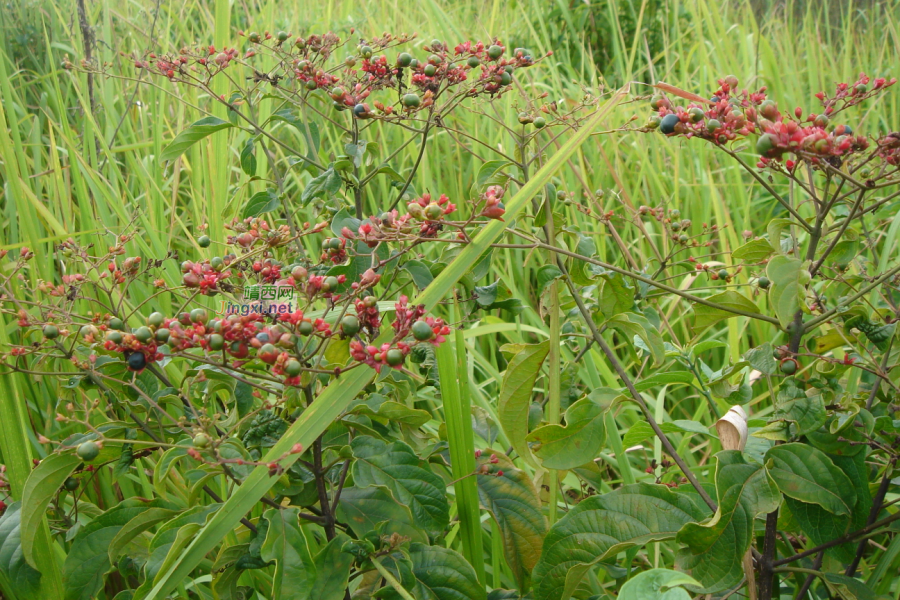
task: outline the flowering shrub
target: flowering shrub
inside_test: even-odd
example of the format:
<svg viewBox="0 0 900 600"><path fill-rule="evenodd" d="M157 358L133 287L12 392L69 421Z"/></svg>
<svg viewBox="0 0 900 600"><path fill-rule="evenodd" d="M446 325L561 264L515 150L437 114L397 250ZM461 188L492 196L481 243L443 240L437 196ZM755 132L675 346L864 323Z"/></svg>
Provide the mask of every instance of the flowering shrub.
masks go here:
<svg viewBox="0 0 900 600"><path fill-rule="evenodd" d="M816 590L841 597L875 597L857 573L872 575L897 518L893 469L900 455L894 344L900 268L884 238L900 172L900 133L858 133L850 109L881 99L897 80L865 76L817 96L821 109L782 111L765 88L749 93L730 75L708 96L657 83L647 124L605 132L620 137L663 134L689 151L704 142L736 165L778 212L733 248L720 248L728 223L697 223L672 206L603 203L610 191L564 190L556 173L588 139L608 112L625 94L585 89L579 102L530 97L517 79L544 58L495 40L449 45L437 39L414 50L415 36L386 34L352 43L335 34L247 33L241 49L202 46L130 58L129 63L158 82L207 97L220 111L185 128L159 157L175 170L186 150L221 131L241 135L235 206L195 226L191 257L142 251L140 228L67 238L56 246L57 280L37 279L34 252L23 247L0 275L0 312L10 325L0 351L3 378L30 377L54 387L56 420L37 439L47 456L14 472L24 484L0 504L0 546L18 535L22 551L0 561L4 591L35 599L57 580L68 598L161 598L173 593L202 598L530 598L552 600L615 594L624 600L693 593L770 598ZM462 195L430 189L418 171L425 148L439 132L477 162ZM453 125L458 111L492 119L501 106L514 108L517 122L500 125L516 151ZM541 262L527 281L483 280L507 250ZM474 357L470 337L514 331L527 335ZM673 393L703 399L692 419L665 419ZM661 543L653 570L629 562L648 541ZM633 254L622 233L646 238L654 258ZM93 75L124 76L87 60L67 68ZM614 418L630 409L641 416L622 438ZM533 301L536 326L520 327L525 301ZM751 340L742 357L717 337ZM45 566L58 552L66 554L61 577ZM482 509L490 515L491 544L483 544ZM598 237L608 236L617 252L598 252ZM868 259L867 249L891 254L880 261ZM398 158L405 146L415 148L410 162ZM865 540L883 535L876 551Z"/></svg>

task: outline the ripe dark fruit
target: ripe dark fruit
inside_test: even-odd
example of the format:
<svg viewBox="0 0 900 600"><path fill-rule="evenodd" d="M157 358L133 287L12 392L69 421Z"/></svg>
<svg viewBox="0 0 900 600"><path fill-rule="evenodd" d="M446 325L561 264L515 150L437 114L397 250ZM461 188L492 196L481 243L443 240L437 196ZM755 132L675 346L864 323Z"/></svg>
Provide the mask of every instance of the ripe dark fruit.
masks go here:
<svg viewBox="0 0 900 600"><path fill-rule="evenodd" d="M767 289L770 285L770 281L767 277L763 276L762 276L758 278L758 286L763 289Z"/></svg>
<svg viewBox="0 0 900 600"><path fill-rule="evenodd" d="M160 327L163 323L165 319L164 315L159 312L153 312L148 316L147 321L148 325L152 327Z"/></svg>
<svg viewBox="0 0 900 600"><path fill-rule="evenodd" d="M193 437L193 446L199 449L203 449L208 447L210 443L210 439L205 433L199 433Z"/></svg>
<svg viewBox="0 0 900 600"><path fill-rule="evenodd" d="M79 480L72 477L68 477L64 483L64 488L68 491L73 491L79 488Z"/></svg>
<svg viewBox="0 0 900 600"><path fill-rule="evenodd" d="M397 366L401 365L404 361L404 355L402 351L398 349L391 349L387 351L385 356L386 362L391 366Z"/></svg>
<svg viewBox="0 0 900 600"><path fill-rule="evenodd" d="M533 126L536 128L541 129L546 126L546 120L542 117L536 117L533 122Z"/></svg>
<svg viewBox="0 0 900 600"><path fill-rule="evenodd" d="M780 371L786 375L791 375L795 373L798 367L797 360L788 358L783 360L780 364Z"/></svg>
<svg viewBox="0 0 900 600"><path fill-rule="evenodd" d="M47 339L51 339L49 340L55 339L59 336L59 332L58 328L52 325L45 325L42 330L43 336Z"/></svg>
<svg viewBox="0 0 900 600"><path fill-rule="evenodd" d="M472 56L467 59L467 64L470 68L474 68L478 67L481 63L480 59L474 56Z"/></svg>
<svg viewBox="0 0 900 600"><path fill-rule="evenodd" d="M211 244L211 240L208 236L204 235L199 237L197 241L198 245L202 248L208 248Z"/></svg>
<svg viewBox="0 0 900 600"><path fill-rule="evenodd" d="M411 55L407 53L401 53L398 57L397 61L397 65L401 67L409 67L413 59Z"/></svg>
<svg viewBox="0 0 900 600"><path fill-rule="evenodd" d="M152 331L147 327L140 327L134 331L134 335L137 340L143 343L147 343L152 339L153 335Z"/></svg>
<svg viewBox="0 0 900 600"><path fill-rule="evenodd" d="M666 115L661 119L659 128L660 132L666 135L671 134L675 132L675 128L680 122L680 118L675 114L671 113Z"/></svg>
<svg viewBox="0 0 900 600"><path fill-rule="evenodd" d="M224 346L225 341L223 336L219 334L212 334L209 338L209 346L210 350L216 351L220 351Z"/></svg>
<svg viewBox="0 0 900 600"><path fill-rule="evenodd" d="M85 462L91 462L97 458L100 452L100 448L98 444L92 441L87 441L80 444L76 449L76 453L81 460Z"/></svg>
<svg viewBox="0 0 900 600"><path fill-rule="evenodd" d="M410 108L416 107L420 105L420 99L418 95L413 93L403 95L403 106Z"/></svg>
<svg viewBox="0 0 900 600"><path fill-rule="evenodd" d="M354 115L359 118L365 118L368 112L364 104L356 104L353 109Z"/></svg>
<svg viewBox="0 0 900 600"><path fill-rule="evenodd" d="M170 330L165 328L161 328L156 331L155 336L156 341L164 344L168 342L170 335Z"/></svg>
<svg viewBox="0 0 900 600"><path fill-rule="evenodd" d="M411 330L414 338L419 341L428 341L434 337L434 333L432 328L426 321L419 320L412 325Z"/></svg>
<svg viewBox="0 0 900 600"><path fill-rule="evenodd" d="M728 278L729 274L727 270L723 269L720 269L718 273L718 277L723 280Z"/></svg>
<svg viewBox="0 0 900 600"><path fill-rule="evenodd" d="M359 332L360 328L360 321L356 316L348 315L341 320L341 330L344 336L352 336Z"/></svg>
<svg viewBox="0 0 900 600"><path fill-rule="evenodd" d="M493 60L497 60L502 56L503 52L503 48L498 45L493 45L489 47L487 52L489 57Z"/></svg>
<svg viewBox="0 0 900 600"><path fill-rule="evenodd" d="M300 334L304 336L308 336L312 334L314 330L313 324L309 321L302 321L299 325L298 330Z"/></svg>
<svg viewBox="0 0 900 600"><path fill-rule="evenodd" d="M125 325L122 319L116 318L111 318L108 323L109 329L118 330L124 330Z"/></svg>
<svg viewBox="0 0 900 600"><path fill-rule="evenodd" d="M147 363L146 358L143 353L139 352L134 352L128 356L127 361L128 366L130 370L137 371L141 371L145 368Z"/></svg>
<svg viewBox="0 0 900 600"><path fill-rule="evenodd" d="M433 77L436 73L437 70L435 66L431 64L429 64L424 67L423 71L425 75L429 77Z"/></svg>
<svg viewBox="0 0 900 600"><path fill-rule="evenodd" d="M300 362L294 359L289 359L285 364L284 370L286 375L290 377L295 377L299 376L302 371L302 366Z"/></svg>
<svg viewBox="0 0 900 600"><path fill-rule="evenodd" d="M208 314L206 310L201 308L195 308L190 313L190 318L191 322L205 324L208 319Z"/></svg>

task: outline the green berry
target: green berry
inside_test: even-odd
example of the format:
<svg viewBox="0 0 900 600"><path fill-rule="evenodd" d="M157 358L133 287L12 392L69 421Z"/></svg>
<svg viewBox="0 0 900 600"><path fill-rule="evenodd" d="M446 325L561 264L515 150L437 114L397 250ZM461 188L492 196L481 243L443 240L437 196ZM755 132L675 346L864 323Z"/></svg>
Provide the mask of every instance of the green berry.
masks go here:
<svg viewBox="0 0 900 600"><path fill-rule="evenodd" d="M692 107L688 112L689 115L692 122L696 123L702 120L705 116L703 110L697 107Z"/></svg>
<svg viewBox="0 0 900 600"><path fill-rule="evenodd" d="M288 33L283 31L279 31L276 36L279 42L283 42L287 40L289 36L288 37Z"/></svg>
<svg viewBox="0 0 900 600"><path fill-rule="evenodd" d="M134 335L136 339L142 343L147 343L152 339L153 335L152 331L147 327L143 326L138 328L134 331Z"/></svg>
<svg viewBox="0 0 900 600"><path fill-rule="evenodd" d="M199 433L193 437L193 447L200 449L204 449L208 447L210 443L210 439L205 433Z"/></svg>
<svg viewBox="0 0 900 600"><path fill-rule="evenodd" d="M300 362L294 359L289 359L285 364L284 370L286 375L290 377L295 377L299 375L302 371L302 366Z"/></svg>
<svg viewBox="0 0 900 600"><path fill-rule="evenodd" d="M788 358L783 360L780 364L780 370L786 375L791 375L795 373L798 366L796 360Z"/></svg>
<svg viewBox="0 0 900 600"><path fill-rule="evenodd" d="M123 320L115 317L109 320L108 325L109 329L116 330L120 330L118 331L124 330L125 326Z"/></svg>
<svg viewBox="0 0 900 600"><path fill-rule="evenodd" d="M300 335L307 336L311 335L314 330L313 324L309 321L302 321L298 327L298 331Z"/></svg>
<svg viewBox="0 0 900 600"><path fill-rule="evenodd" d="M405 107L412 108L420 106L420 99L418 95L413 93L411 93L403 96L402 102Z"/></svg>
<svg viewBox="0 0 900 600"><path fill-rule="evenodd" d="M771 150L775 147L775 139L773 135L769 134L764 134L758 138L756 145L756 152L762 156L767 156Z"/></svg>
<svg viewBox="0 0 900 600"><path fill-rule="evenodd" d="M533 126L538 129L543 129L546 125L546 120L542 117L536 117L533 122Z"/></svg>
<svg viewBox="0 0 900 600"><path fill-rule="evenodd" d="M430 203L425 209L424 213L427 219L432 220L439 220L443 212L440 206L434 203Z"/></svg>
<svg viewBox="0 0 900 600"><path fill-rule="evenodd" d="M167 343L170 337L170 330L166 328L161 328L156 331L155 336L156 341L164 344Z"/></svg>
<svg viewBox="0 0 900 600"><path fill-rule="evenodd" d="M64 488L68 491L73 491L79 488L79 480L73 477L68 477L64 483Z"/></svg>
<svg viewBox="0 0 900 600"><path fill-rule="evenodd" d="M204 236L200 236L197 240L198 245L202 248L208 248L211 244L211 240L209 236L203 235Z"/></svg>
<svg viewBox="0 0 900 600"><path fill-rule="evenodd" d="M107 340L112 342L117 345L122 343L123 337L122 333L116 330L112 330L107 332L106 337Z"/></svg>
<svg viewBox="0 0 900 600"><path fill-rule="evenodd" d="M713 133L714 132L722 127L722 125L720 121L716 119L711 119L706 123L706 128L709 133Z"/></svg>
<svg viewBox="0 0 900 600"><path fill-rule="evenodd" d="M356 316L348 315L341 320L341 330L344 336L352 336L359 332L360 328L360 321Z"/></svg>
<svg viewBox="0 0 900 600"><path fill-rule="evenodd" d="M436 73L437 70L435 66L431 64L429 64L424 67L423 71L425 75L429 77L433 77Z"/></svg>
<svg viewBox="0 0 900 600"><path fill-rule="evenodd" d="M205 324L208 319L208 314L206 310L202 308L194 308L190 313L190 321L196 323Z"/></svg>
<svg viewBox="0 0 900 600"><path fill-rule="evenodd" d="M377 298L371 295L363 298L363 303L366 308L373 308L377 306Z"/></svg>
<svg viewBox="0 0 900 600"><path fill-rule="evenodd" d="M59 332L58 328L52 325L45 325L42 330L43 336L47 339L51 340L55 339L59 336Z"/></svg>
<svg viewBox="0 0 900 600"><path fill-rule="evenodd" d="M397 366L401 365L404 361L405 357L402 351L398 349L391 349L387 351L385 356L386 362L391 366Z"/></svg>
<svg viewBox="0 0 900 600"><path fill-rule="evenodd" d="M80 444L76 449L76 453L81 460L85 462L91 462L97 458L100 452L100 448L98 444L92 441L87 441Z"/></svg>
<svg viewBox="0 0 900 600"><path fill-rule="evenodd" d="M148 316L147 321L148 325L152 327L160 327L163 323L165 319L164 315L159 312L153 312Z"/></svg>
<svg viewBox="0 0 900 600"><path fill-rule="evenodd" d="M338 279L333 276L329 276L324 279L322 286L322 291L327 293L336 290L339 284Z"/></svg>
<svg viewBox="0 0 900 600"><path fill-rule="evenodd" d="M225 341L223 336L219 334L213 334L209 336L209 341L208 343L210 350L217 351L221 351L224 347Z"/></svg>
<svg viewBox="0 0 900 600"><path fill-rule="evenodd" d="M728 278L729 274L727 270L723 269L722 269L718 271L718 277L723 280Z"/></svg>
<svg viewBox="0 0 900 600"><path fill-rule="evenodd" d="M413 59L411 55L407 53L401 53L398 57L397 62L398 66L403 67L409 67Z"/></svg>
<svg viewBox="0 0 900 600"><path fill-rule="evenodd" d="M504 71L501 76L501 82L500 80L501 85L506 86L510 85L512 82L512 75L508 72Z"/></svg>
<svg viewBox="0 0 900 600"><path fill-rule="evenodd" d="M210 265L215 271L220 272L224 270L225 266L224 259L221 257L215 256L210 261Z"/></svg>
<svg viewBox="0 0 900 600"><path fill-rule="evenodd" d="M373 51L371 47L367 45L361 45L357 48L361 57L367 59L372 57Z"/></svg>
<svg viewBox="0 0 900 600"><path fill-rule="evenodd" d="M474 68L478 67L481 63L480 59L474 56L472 56L467 59L467 64L470 68Z"/></svg>
<svg viewBox="0 0 900 600"><path fill-rule="evenodd" d="M248 36L248 40L252 43L257 44L255 43L260 43L261 39L260 34L257 32L251 32Z"/></svg>
<svg viewBox="0 0 900 600"><path fill-rule="evenodd" d="M497 45L493 45L489 47L487 52L490 59L495 60L499 59L502 55L504 50L501 46Z"/></svg>
<svg viewBox="0 0 900 600"><path fill-rule="evenodd" d="M762 276L758 278L758 286L763 289L767 289L770 285L770 281L767 277L763 276Z"/></svg>
<svg viewBox="0 0 900 600"><path fill-rule="evenodd" d="M422 320L418 320L412 325L411 330L414 338L419 341L427 341L433 338L434 334L432 327L426 322Z"/></svg>

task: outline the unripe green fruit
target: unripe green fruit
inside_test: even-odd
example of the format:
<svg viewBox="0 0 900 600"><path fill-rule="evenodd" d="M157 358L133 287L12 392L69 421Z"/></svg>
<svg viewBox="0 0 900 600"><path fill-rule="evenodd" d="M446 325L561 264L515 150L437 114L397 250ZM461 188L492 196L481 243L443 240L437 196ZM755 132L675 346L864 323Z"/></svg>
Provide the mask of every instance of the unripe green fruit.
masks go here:
<svg viewBox="0 0 900 600"><path fill-rule="evenodd" d="M284 369L286 374L290 377L295 377L299 375L302 371L302 366L300 362L294 359L291 359L286 362Z"/></svg>
<svg viewBox="0 0 900 600"><path fill-rule="evenodd" d="M209 348L214 351L219 351L224 348L225 340L223 336L219 334L213 334L209 336Z"/></svg>
<svg viewBox="0 0 900 600"><path fill-rule="evenodd" d="M363 298L363 303L366 308L373 308L377 306L377 297L369 295Z"/></svg>
<svg viewBox="0 0 900 600"><path fill-rule="evenodd" d="M121 319L113 317L109 320L108 325L109 329L116 330L120 330L118 331L124 330L125 326L124 321Z"/></svg>
<svg viewBox="0 0 900 600"><path fill-rule="evenodd" d="M493 61L498 59L503 55L504 50L501 46L497 45L493 45L488 48L487 54Z"/></svg>
<svg viewBox="0 0 900 600"><path fill-rule="evenodd" d="M770 134L765 134L760 136L756 144L756 152L762 156L766 156L775 146L776 141L774 137Z"/></svg>
<svg viewBox="0 0 900 600"><path fill-rule="evenodd" d="M142 326L135 330L134 335L136 339L142 343L147 343L152 339L153 335L151 331L148 327Z"/></svg>
<svg viewBox="0 0 900 600"><path fill-rule="evenodd" d="M411 93L403 96L402 102L405 107L411 108L419 106L421 101L418 95L413 93Z"/></svg>
<svg viewBox="0 0 900 600"><path fill-rule="evenodd" d="M68 477L64 483L64 488L68 491L73 491L79 488L79 480L73 477Z"/></svg>
<svg viewBox="0 0 900 600"><path fill-rule="evenodd" d="M223 257L216 257L211 258L210 265L215 271L220 272L224 269L225 265Z"/></svg>
<svg viewBox="0 0 900 600"><path fill-rule="evenodd" d="M91 462L99 456L100 448L94 441L87 441L82 443L77 447L76 452L77 456L84 462Z"/></svg>
<svg viewBox="0 0 900 600"><path fill-rule="evenodd" d="M474 56L472 56L467 59L467 64L470 68L474 68L478 67L481 63L480 59Z"/></svg>
<svg viewBox="0 0 900 600"><path fill-rule="evenodd" d="M44 337L51 340L55 339L59 336L59 332L58 328L52 325L47 325L43 327L42 332Z"/></svg>
<svg viewBox="0 0 900 600"><path fill-rule="evenodd" d="M346 315L341 321L341 330L344 336L352 336L359 332L360 328L360 321L356 316L350 315Z"/></svg>
<svg viewBox="0 0 900 600"><path fill-rule="evenodd" d="M165 319L163 314L159 312L153 312L148 316L147 321L148 325L152 327L158 327L162 325Z"/></svg>
<svg viewBox="0 0 900 600"><path fill-rule="evenodd" d="M688 111L690 118L692 122L696 123L702 120L705 116L703 110L697 107L693 107Z"/></svg>
<svg viewBox="0 0 900 600"><path fill-rule="evenodd" d="M252 43L259 43L261 40L260 34L256 32L251 32L248 36L248 40Z"/></svg>
<svg viewBox="0 0 900 600"><path fill-rule="evenodd" d="M156 341L164 344L167 343L170 337L170 330L166 328L161 328L156 331L155 336Z"/></svg>
<svg viewBox="0 0 900 600"><path fill-rule="evenodd" d="M512 82L512 75L508 72L504 71L501 76L501 82L500 80L501 85L506 86L511 84Z"/></svg>
<svg viewBox="0 0 900 600"><path fill-rule="evenodd" d="M763 289L767 289L770 285L770 281L767 277L763 276L762 276L758 278L758 286Z"/></svg>
<svg viewBox="0 0 900 600"><path fill-rule="evenodd" d="M727 279L729 276L728 270L722 269L718 271L718 277L721 279Z"/></svg>
<svg viewBox="0 0 900 600"><path fill-rule="evenodd" d="M204 236L200 236L197 240L198 245L202 248L208 248L211 244L211 240L209 236L203 235Z"/></svg>
<svg viewBox="0 0 900 600"><path fill-rule="evenodd" d="M391 349L387 351L385 358L388 365L393 366L397 366L401 365L404 361L405 357L402 351L398 349Z"/></svg>
<svg viewBox="0 0 900 600"><path fill-rule="evenodd" d="M279 31L276 36L279 42L283 42L287 40L288 36L287 32L281 31Z"/></svg>
<svg viewBox="0 0 900 600"><path fill-rule="evenodd" d="M413 59L411 55L407 53L401 53L398 57L397 62L398 66L403 67L409 67Z"/></svg>
<svg viewBox="0 0 900 600"><path fill-rule="evenodd" d="M210 439L205 433L199 433L193 437L193 446L199 449L203 449L207 448L210 444Z"/></svg>
<svg viewBox="0 0 900 600"><path fill-rule="evenodd" d="M431 203L426 207L424 212L427 219L432 220L436 220L440 218L443 213L443 211L440 206L434 203Z"/></svg>
<svg viewBox="0 0 900 600"><path fill-rule="evenodd" d="M298 327L298 331L300 335L307 336L311 335L314 330L313 324L308 321L302 321Z"/></svg>
<svg viewBox="0 0 900 600"><path fill-rule="evenodd" d="M371 58L373 52L372 48L366 45L361 45L357 48L361 57L366 59Z"/></svg>
<svg viewBox="0 0 900 600"><path fill-rule="evenodd" d="M338 287L339 283L337 278L333 276L330 276L325 278L322 284L322 291L327 293L333 291Z"/></svg>
<svg viewBox="0 0 900 600"><path fill-rule="evenodd" d="M107 340L112 342L117 345L122 343L123 337L122 333L116 330L112 330L107 332L106 337Z"/></svg>
<svg viewBox="0 0 900 600"><path fill-rule="evenodd" d="M208 314L206 310L202 308L194 308L190 313L190 318L191 322L205 324L208 319Z"/></svg>
<svg viewBox="0 0 900 600"><path fill-rule="evenodd" d="M797 369L797 362L793 359L784 359L780 364L780 369L784 374L789 375L794 374Z"/></svg>
<svg viewBox="0 0 900 600"><path fill-rule="evenodd" d="M533 126L536 128L541 129L545 127L546 125L546 120L542 117L536 117L533 122Z"/></svg>
<svg viewBox="0 0 900 600"><path fill-rule="evenodd" d="M414 323L411 328L411 331L415 339L419 341L428 341L434 337L434 333L432 328L427 322L420 320Z"/></svg>
<svg viewBox="0 0 900 600"><path fill-rule="evenodd" d="M435 66L431 64L429 64L424 67L423 71L425 75L429 77L433 77L436 73L437 70Z"/></svg>
<svg viewBox="0 0 900 600"><path fill-rule="evenodd" d="M722 127L722 125L720 121L716 119L710 119L707 123L706 128L709 133L713 133Z"/></svg>

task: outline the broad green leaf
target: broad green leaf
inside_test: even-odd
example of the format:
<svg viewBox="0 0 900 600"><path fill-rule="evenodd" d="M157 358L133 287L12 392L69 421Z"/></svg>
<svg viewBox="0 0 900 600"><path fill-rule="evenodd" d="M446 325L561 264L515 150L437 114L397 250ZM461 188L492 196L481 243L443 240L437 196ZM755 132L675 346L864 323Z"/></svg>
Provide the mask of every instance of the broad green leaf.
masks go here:
<svg viewBox="0 0 900 600"><path fill-rule="evenodd" d="M821 578L824 582L832 598L839 600L878 600L885 597L878 595L862 581L841 574L833 573L824 573Z"/></svg>
<svg viewBox="0 0 900 600"><path fill-rule="evenodd" d="M528 589L530 575L540 556L544 538L547 532L547 522L542 510L540 499L531 479L525 472L514 467L513 463L506 456L498 455L498 462L493 473L477 475L478 492L481 503L492 515L500 530L503 540L506 560L515 577L520 590L524 591ZM491 464L488 455L483 455L479 460L479 466ZM503 476L496 475L497 469L502 470Z"/></svg>
<svg viewBox="0 0 900 600"><path fill-rule="evenodd" d="M737 260L748 263L758 263L762 261L772 254L774 250L767 240L761 239L756 239L750 241L739 247L732 252L732 257Z"/></svg>
<svg viewBox="0 0 900 600"><path fill-rule="evenodd" d="M607 322L608 326L618 330L634 339L643 341L645 347L652 355L654 364L658 365L662 363L665 358L665 348L662 339L657 330L646 318L635 313L621 313L610 318Z"/></svg>
<svg viewBox="0 0 900 600"><path fill-rule="evenodd" d="M618 600L690 600L691 595L680 586L687 585L700 587L700 583L686 574L667 569L658 568L642 572L632 578L623 585L618 595Z"/></svg>
<svg viewBox="0 0 900 600"><path fill-rule="evenodd" d="M152 539L149 546L149 556L144 567L146 579L135 595L135 598L153 598L153 594L146 591L156 583L159 576L167 571L178 558L186 544L192 539L198 529L207 519L209 515L214 514L220 505L216 504L205 506L199 506L186 510L178 517L162 524Z"/></svg>
<svg viewBox="0 0 900 600"><path fill-rule="evenodd" d="M25 559L31 567L38 568L34 554L35 539L37 535L48 504L77 466L81 464L81 460L74 454L53 454L43 459L27 478L22 495L20 531L22 549Z"/></svg>
<svg viewBox="0 0 900 600"><path fill-rule="evenodd" d="M542 343L522 346L509 362L501 385L498 403L498 417L512 447L523 459L537 469L538 464L527 444L528 424L528 413L532 398L534 384L540 372L542 364L549 352L549 340Z"/></svg>
<svg viewBox="0 0 900 600"><path fill-rule="evenodd" d="M104 576L112 567L109 554L110 545L124 526L149 508L146 504L135 504L131 500L125 502L101 515L80 529L66 558L63 575L66 592L65 600L92 600L103 587Z"/></svg>
<svg viewBox="0 0 900 600"><path fill-rule="evenodd" d="M426 265L420 261L416 260L408 260L403 265L403 269L409 272L417 289L422 290L426 288L434 279L430 271Z"/></svg>
<svg viewBox="0 0 900 600"><path fill-rule="evenodd" d="M256 175L257 165L257 161L254 149L254 141L251 137L246 143L240 153L240 160L241 168L248 177L253 177Z"/></svg>
<svg viewBox="0 0 900 600"><path fill-rule="evenodd" d="M732 312L699 304L693 306L694 315L693 330L700 331L721 321L739 316ZM733 291L726 291L709 297L708 301L727 307L751 313L759 314L760 310L755 303L739 292Z"/></svg>
<svg viewBox="0 0 900 600"><path fill-rule="evenodd" d="M577 401L566 410L565 417L566 425L550 424L539 428L529 434L526 441L537 444L532 449L545 468L563 470L569 469L583 465L597 456L606 439L606 431L604 423L604 415L618 394L615 390L607 389L603 395L595 395L596 391L589 396Z"/></svg>
<svg viewBox="0 0 900 600"><path fill-rule="evenodd" d="M412 543L409 549L408 557L413 578L408 588L417 600L486 600L487 596L484 586L478 582L475 571L462 555L450 549L440 546L429 546L419 543ZM383 565L397 574L399 562L393 554L384 558ZM389 600L397 600L401 597L391 587L385 587L380 596ZM398 573L397 578L406 586L408 579Z"/></svg>
<svg viewBox="0 0 900 600"><path fill-rule="evenodd" d="M706 435L711 435L708 427L699 422L687 420L676 420L671 422L665 422L659 424L661 430L665 433L684 433ZM645 421L638 421L631 426L622 440L624 448L630 448L654 437L655 433L649 424Z"/></svg>
<svg viewBox="0 0 900 600"><path fill-rule="evenodd" d="M242 214L242 218L256 217L262 214L277 210L281 205L276 190L268 187L266 190L258 192L252 196L244 207Z"/></svg>
<svg viewBox="0 0 900 600"><path fill-rule="evenodd" d="M167 521L178 515L180 511L159 507L151 507L139 513L122 526L114 538L110 541L107 553L111 564L115 564L122 550L137 536L160 522Z"/></svg>
<svg viewBox="0 0 900 600"><path fill-rule="evenodd" d="M603 315L608 319L625 312L631 311L634 306L634 299L635 291L630 280L620 273L608 272L602 275L599 287L599 306Z"/></svg>
<svg viewBox="0 0 900 600"><path fill-rule="evenodd" d="M665 486L640 483L623 487L604 495L591 497L578 504L552 527L544 541L542 554L533 572L534 596L536 600L568 600L583 577L594 565L630 548L656 541L672 539L685 524L702 519L708 515L708 510L698 505L686 495L674 493Z"/></svg>
<svg viewBox="0 0 900 600"><path fill-rule="evenodd" d="M299 524L299 509L290 507L282 509L268 509L262 517L268 522L265 538L260 549L260 556L265 562L275 561L275 570L272 580L272 600L309 600L316 576L314 560L308 546L306 536Z"/></svg>
<svg viewBox="0 0 900 600"><path fill-rule="evenodd" d="M836 515L850 515L856 500L856 492L847 476L832 461L826 454L807 444L791 443L772 447L766 454L766 458L772 478L785 495L798 501L815 504Z"/></svg>
<svg viewBox="0 0 900 600"><path fill-rule="evenodd" d="M782 218L776 218L769 222L767 229L768 240L771 247L774 251L783 254L785 251L782 244L782 235L784 230L795 224L790 219Z"/></svg>
<svg viewBox="0 0 900 600"><path fill-rule="evenodd" d="M300 201L301 205L305 206L310 203L313 199L321 197L327 200L336 195L343 183L341 177L335 170L332 165L327 168L327 169L308 183L301 195Z"/></svg>
<svg viewBox="0 0 900 600"><path fill-rule="evenodd" d="M559 169L589 137L625 96L624 92L619 91L583 121L582 127L554 154L548 158L534 176L514 194L506 204L505 221L493 220L482 228L478 234L411 304L423 304L429 311L448 294L457 283L486 252L505 230L530 204L531 199L542 190ZM276 484L277 478L270 477L266 465L256 467L195 537L179 559L156 579L150 596L163 597L182 582L256 504L261 497ZM285 469L300 457L289 453L296 443L308 448L330 424L339 416L373 379L374 375L370 370L360 368L344 374L320 394L262 459L263 462L279 461ZM378 343L387 341L390 334L386 332ZM525 414L527 426L527 404Z"/></svg>
<svg viewBox="0 0 900 600"><path fill-rule="evenodd" d="M555 264L549 264L541 267L537 270L536 277L537 284L535 292L536 292L538 296L543 295L552 282L562 276L561 270Z"/></svg>
<svg viewBox="0 0 900 600"><path fill-rule="evenodd" d="M667 372L662 372L646 377L635 383L636 389L640 392L646 391L653 388L676 383L689 384L693 382L695 377L693 373L686 371L671 371Z"/></svg>
<svg viewBox="0 0 900 600"><path fill-rule="evenodd" d="M703 523L688 523L678 532L677 541L687 546L679 552L676 563L680 569L687 571L701 583L702 593L712 593L737 585L743 576L742 558L750 546L753 534L754 519L759 515L773 511L780 505L781 495L763 467L747 462L739 451L728 450L717 453L716 482L718 509L712 519Z"/></svg>
<svg viewBox="0 0 900 600"><path fill-rule="evenodd" d="M774 417L794 423L796 427L795 435L801 436L819 429L828 419L827 414L822 396L818 394L808 396L800 389L798 397L782 397L782 392L779 392Z"/></svg>
<svg viewBox="0 0 900 600"><path fill-rule="evenodd" d="M481 164L473 186L473 195L477 195L483 193L489 185L504 185L508 179L508 176L502 173L503 169L513 164L508 161L504 160L491 160Z"/></svg>
<svg viewBox="0 0 900 600"><path fill-rule="evenodd" d="M385 486L370 486L368 487L351 487L343 489L338 506L338 514L341 521L347 523L359 539L367 533L378 529L379 524L384 523L383 533L389 535L395 532L414 541L427 542L428 538L424 531L418 527L409 508L399 503Z"/></svg>
<svg viewBox="0 0 900 600"><path fill-rule="evenodd" d="M767 266L766 272L771 282L769 293L769 300L782 327L786 327L793 319L795 314L800 307L805 292L800 282L803 269L803 262L795 258L779 255L770 260Z"/></svg>
<svg viewBox="0 0 900 600"><path fill-rule="evenodd" d="M776 373L778 367L773 355L773 348L771 342L764 342L764 343L747 351L742 358L747 361L754 369L766 375L772 375Z"/></svg>
<svg viewBox="0 0 900 600"><path fill-rule="evenodd" d="M356 459L353 466L354 484L360 487L381 485L390 490L395 499L411 510L415 523L431 535L438 535L449 523L449 506L445 491L446 487L442 479L427 468L427 463L421 460L409 446L400 440L389 444L370 436L360 436L351 441L351 448Z"/></svg>
<svg viewBox="0 0 900 600"><path fill-rule="evenodd" d="M352 555L342 552L343 545L350 539L346 534L338 533L336 537L328 542L318 553L314 558L316 579L311 590L310 600L344 600L350 573L354 560Z"/></svg>
<svg viewBox="0 0 900 600"><path fill-rule="evenodd" d="M353 407L348 414L360 415L364 415L385 425L389 423L402 423L414 427L419 427L432 419L431 414L425 410L411 408L404 404L393 401L383 401L374 408L367 403Z"/></svg>
<svg viewBox="0 0 900 600"><path fill-rule="evenodd" d="M196 121L176 136L169 145L164 148L160 155L160 161L168 161L176 159L189 148L202 139L218 131L233 127L231 123L213 116L209 116Z"/></svg>
<svg viewBox="0 0 900 600"><path fill-rule="evenodd" d="M12 592L19 598L23 600L40 600L40 584L41 574L27 563L24 558L20 541L21 525L20 502L14 502L8 506L0 519L0 575L8 581Z"/></svg>

